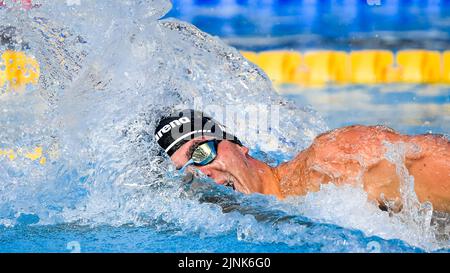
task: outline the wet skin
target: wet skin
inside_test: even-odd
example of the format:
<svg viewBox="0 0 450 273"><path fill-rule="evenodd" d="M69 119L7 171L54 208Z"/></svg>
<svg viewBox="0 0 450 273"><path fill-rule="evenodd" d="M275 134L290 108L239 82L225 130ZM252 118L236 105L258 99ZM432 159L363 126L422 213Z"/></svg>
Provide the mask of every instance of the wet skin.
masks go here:
<svg viewBox="0 0 450 273"><path fill-rule="evenodd" d="M369 200L377 202L382 208L387 200L393 204L393 210L401 210L400 182L402 181L396 169L403 169L414 178L414 189L420 202L431 201L434 209L440 211L450 212L450 142L442 136L436 135L420 135L414 136L402 135L389 128L381 126L357 126L342 127L322 134L315 138L311 146L301 152L292 160L275 167L270 167L265 163L251 157L248 153L248 148L226 141L221 141L218 146L216 159L211 163L205 166L192 166L188 168L196 168L220 184L232 183L237 191L248 194L253 193L271 194L281 199L291 195L305 195L309 192L319 191L322 184L332 183L336 185L348 184L361 187L367 192ZM205 137L192 140L184 145L170 157L178 169L189 160L189 154L192 146L209 138ZM394 144L403 143L405 150L404 161L397 164L386 159L387 146L386 142Z"/></svg>

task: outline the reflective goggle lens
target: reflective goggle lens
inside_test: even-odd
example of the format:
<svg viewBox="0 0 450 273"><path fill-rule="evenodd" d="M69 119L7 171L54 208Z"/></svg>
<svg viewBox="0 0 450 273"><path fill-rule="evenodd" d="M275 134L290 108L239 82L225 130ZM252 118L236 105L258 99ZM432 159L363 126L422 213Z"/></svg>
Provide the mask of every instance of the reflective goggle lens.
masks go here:
<svg viewBox="0 0 450 273"><path fill-rule="evenodd" d="M179 170L182 172L190 165L204 166L209 164L216 158L217 154L217 146L220 141L218 141L214 139L215 140L210 140L199 145L194 151L191 156L191 159Z"/></svg>
<svg viewBox="0 0 450 273"><path fill-rule="evenodd" d="M192 159L194 164L202 166L204 166L210 163L214 160L217 155L216 148L216 142L217 141L213 140L212 141L208 141L199 145L194 151L192 154L191 159Z"/></svg>

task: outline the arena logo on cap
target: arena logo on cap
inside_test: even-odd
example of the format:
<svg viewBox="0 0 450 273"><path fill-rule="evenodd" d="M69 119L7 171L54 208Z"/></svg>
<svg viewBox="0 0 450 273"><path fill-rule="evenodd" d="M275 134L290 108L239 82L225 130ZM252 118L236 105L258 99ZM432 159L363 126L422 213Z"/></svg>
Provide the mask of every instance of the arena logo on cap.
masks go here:
<svg viewBox="0 0 450 273"><path fill-rule="evenodd" d="M155 136L157 142L163 135L164 134L170 132L172 129L187 123L191 122L191 120L187 117L181 117L180 119L176 120L173 121L166 125L158 131L156 135Z"/></svg>

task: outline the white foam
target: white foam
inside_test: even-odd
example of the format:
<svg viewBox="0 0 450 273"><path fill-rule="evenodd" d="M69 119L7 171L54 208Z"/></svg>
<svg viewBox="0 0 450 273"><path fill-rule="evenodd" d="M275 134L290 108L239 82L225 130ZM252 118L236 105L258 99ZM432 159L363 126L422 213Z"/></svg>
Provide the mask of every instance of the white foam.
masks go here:
<svg viewBox="0 0 450 273"><path fill-rule="evenodd" d="M356 240L347 245L338 234L310 234L305 226L294 223L260 223L251 215L243 216L239 212L223 213L220 206L182 197L184 193L179 188L181 177L167 175L173 168L165 156L158 156L159 149L152 138L155 121L161 113L174 106L193 107L195 98L200 97L205 105L211 104L240 106L255 103L280 106L280 127L272 129L272 136L261 140L253 129L245 136L244 142L251 147L259 147L264 152L276 150L289 154L308 146L317 134L327 129L321 118L309 108L303 109L277 95L266 75L221 41L202 32L190 24L172 20L156 21L171 8L169 1L80 1L81 5L69 5L62 1L41 0L42 7L26 12L0 10L1 16L17 27L21 40L28 44L27 54L35 55L41 66L41 78L38 86L30 88L25 95L7 95L2 97L1 128L0 133L1 145L5 147L18 147L42 144L45 151L54 146L58 147L58 157L49 157L46 165L21 159L12 161L0 157L1 171L0 176L0 223L10 226L15 224L19 213L32 213L40 218L39 224L74 223L90 225L150 225L154 228L185 234L194 233L203 236L215 236L225 233L234 233L240 239L255 242L281 242L293 245L309 243L324 244L341 244L334 251L364 251L366 247ZM295 200L304 200L294 206L293 215L305 215L390 238L400 238L422 247L421 234L402 230L405 226L365 202L365 195L347 187L339 188L325 187L323 191ZM258 205L263 208L283 207L287 205L266 197ZM250 196L243 200L260 200Z"/></svg>

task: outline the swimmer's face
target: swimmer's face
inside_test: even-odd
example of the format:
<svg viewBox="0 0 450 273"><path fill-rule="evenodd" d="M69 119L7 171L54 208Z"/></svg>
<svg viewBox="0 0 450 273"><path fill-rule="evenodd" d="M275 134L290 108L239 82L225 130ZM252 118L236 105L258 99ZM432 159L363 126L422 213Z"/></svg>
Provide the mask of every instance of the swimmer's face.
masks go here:
<svg viewBox="0 0 450 273"><path fill-rule="evenodd" d="M226 140L219 141L217 148L217 156L210 164L203 166L198 166L192 165L188 167L188 171L193 171L193 167L199 170L204 174L213 179L217 183L223 185L232 186L237 190L244 193L250 193L256 191L252 187L252 185L255 181L252 170L249 166L248 161L249 156L247 147L241 146ZM182 168L190 159L194 148L200 143L201 143L214 138L211 137L200 137L187 142L174 153L171 158L177 169Z"/></svg>

